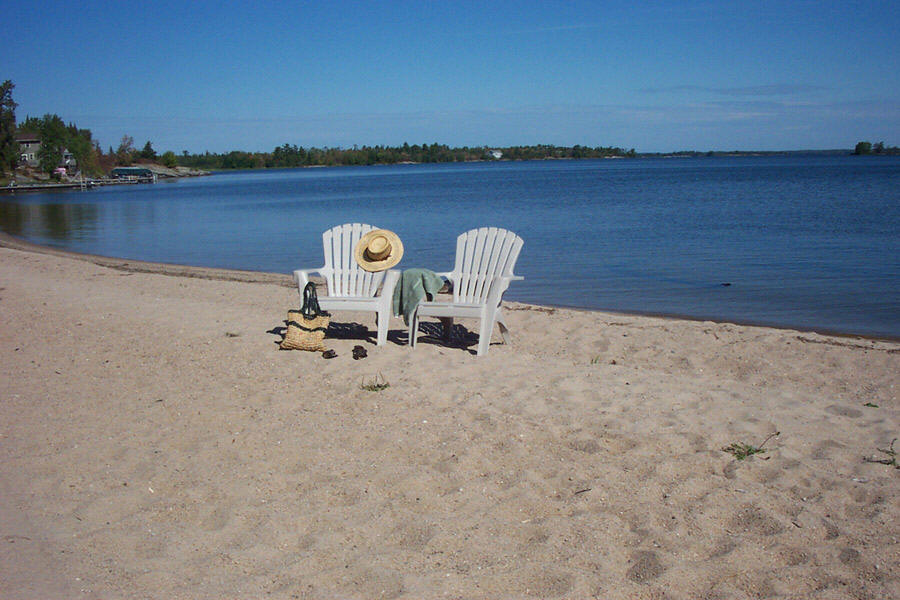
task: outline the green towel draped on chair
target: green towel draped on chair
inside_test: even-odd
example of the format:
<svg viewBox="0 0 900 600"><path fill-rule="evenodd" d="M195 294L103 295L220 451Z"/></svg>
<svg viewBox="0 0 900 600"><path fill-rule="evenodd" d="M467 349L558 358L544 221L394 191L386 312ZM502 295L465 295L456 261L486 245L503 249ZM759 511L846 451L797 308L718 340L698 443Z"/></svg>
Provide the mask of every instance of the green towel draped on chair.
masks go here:
<svg viewBox="0 0 900 600"><path fill-rule="evenodd" d="M415 268L402 271L399 283L393 290L393 314L398 316L402 314L404 321L407 326L415 309L426 294L434 295L443 287L444 283L443 279L430 270L422 268Z"/></svg>

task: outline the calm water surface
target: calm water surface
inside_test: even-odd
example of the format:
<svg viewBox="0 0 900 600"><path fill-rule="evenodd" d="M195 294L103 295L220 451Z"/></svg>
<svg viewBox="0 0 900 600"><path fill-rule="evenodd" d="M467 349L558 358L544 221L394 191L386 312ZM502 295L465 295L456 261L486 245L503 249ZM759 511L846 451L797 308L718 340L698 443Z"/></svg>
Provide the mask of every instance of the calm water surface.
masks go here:
<svg viewBox="0 0 900 600"><path fill-rule="evenodd" d="M395 230L403 239L406 253L400 268L425 267L440 271L452 269L456 235L473 227L495 225L518 232L526 242L516 270L527 279L512 284L505 298L552 305L666 314L900 338L900 157L801 156L779 157L550 161L328 168L238 172L154 185L108 187L85 192L0 196L0 228L33 242L82 252L160 262L278 272L322 265L321 232L338 223L360 221Z"/></svg>

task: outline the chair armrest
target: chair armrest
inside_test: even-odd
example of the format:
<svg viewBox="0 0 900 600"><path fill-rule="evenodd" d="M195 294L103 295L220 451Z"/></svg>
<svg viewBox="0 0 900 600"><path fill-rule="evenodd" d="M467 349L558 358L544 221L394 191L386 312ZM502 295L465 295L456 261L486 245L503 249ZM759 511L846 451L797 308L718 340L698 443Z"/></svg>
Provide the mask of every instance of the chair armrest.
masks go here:
<svg viewBox="0 0 900 600"><path fill-rule="evenodd" d="M309 276L312 272L324 277L327 277L326 273L327 269L323 267L316 269L311 269L295 270L293 273L293 281L297 284L299 292L302 294L303 290L308 282L310 281Z"/></svg>
<svg viewBox="0 0 900 600"><path fill-rule="evenodd" d="M499 276L493 279L489 296L486 300L489 305L499 305L502 299L502 296L508 287L510 282L516 280L523 280L525 277L512 275L513 276Z"/></svg>
<svg viewBox="0 0 900 600"><path fill-rule="evenodd" d="M449 289L444 291L452 294L456 283L453 277L454 272L436 272L435 275L444 279L449 283ZM430 294L424 298L423 298L422 302L433 300L433 298L429 298ZM446 282L441 289L445 289L448 285Z"/></svg>
<svg viewBox="0 0 900 600"><path fill-rule="evenodd" d="M394 289L399 281L401 274L401 270L390 269L392 270L388 270L383 281L380 295L392 298Z"/></svg>

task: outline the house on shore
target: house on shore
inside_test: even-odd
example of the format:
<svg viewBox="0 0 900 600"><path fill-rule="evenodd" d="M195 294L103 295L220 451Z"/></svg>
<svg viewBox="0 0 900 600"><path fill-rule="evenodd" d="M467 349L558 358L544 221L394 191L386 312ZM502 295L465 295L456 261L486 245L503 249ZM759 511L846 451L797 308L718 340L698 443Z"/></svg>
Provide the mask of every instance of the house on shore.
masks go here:
<svg viewBox="0 0 900 600"><path fill-rule="evenodd" d="M29 132L17 131L14 137L20 148L20 165L24 165L32 168L36 168L40 166L40 158L39 154L42 144L42 140L40 134ZM65 148L63 148L61 160L58 166L66 169L69 174L77 170L77 161L72 153Z"/></svg>
<svg viewBox="0 0 900 600"><path fill-rule="evenodd" d="M19 163L31 167L35 167L39 166L39 160L38 155L41 145L41 139L39 134L24 132L15 132L15 141L19 144L20 152Z"/></svg>

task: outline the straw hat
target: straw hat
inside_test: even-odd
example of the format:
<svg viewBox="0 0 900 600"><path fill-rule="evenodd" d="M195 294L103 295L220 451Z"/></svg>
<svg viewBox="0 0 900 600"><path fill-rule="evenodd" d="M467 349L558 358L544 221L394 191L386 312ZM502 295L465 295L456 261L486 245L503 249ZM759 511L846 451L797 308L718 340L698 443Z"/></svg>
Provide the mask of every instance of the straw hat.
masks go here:
<svg viewBox="0 0 900 600"><path fill-rule="evenodd" d="M384 229L376 229L368 232L361 238L355 247L354 254L356 260L362 269L371 272L376 272L388 269L399 263L403 254L403 245L396 233Z"/></svg>

